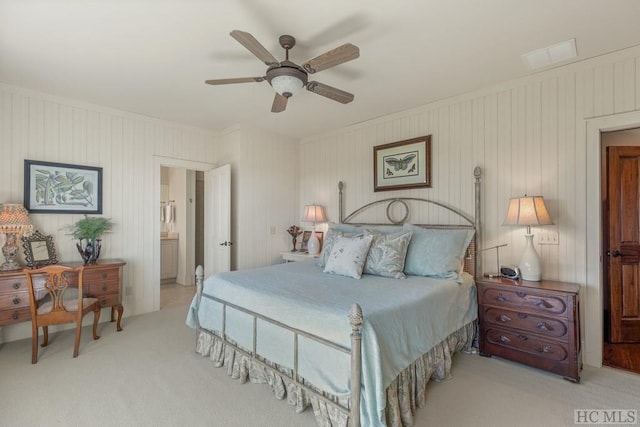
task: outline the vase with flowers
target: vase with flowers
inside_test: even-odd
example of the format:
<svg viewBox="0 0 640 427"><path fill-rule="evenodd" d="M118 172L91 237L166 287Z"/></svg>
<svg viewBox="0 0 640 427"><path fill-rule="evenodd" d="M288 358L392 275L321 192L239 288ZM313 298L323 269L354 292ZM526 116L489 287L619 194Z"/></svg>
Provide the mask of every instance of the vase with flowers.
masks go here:
<svg viewBox="0 0 640 427"><path fill-rule="evenodd" d="M287 231L292 237L292 242L293 248L290 252L296 252L297 250L296 246L297 244L297 239L300 234L302 234L302 230L299 226L295 225L291 225L287 230Z"/></svg>

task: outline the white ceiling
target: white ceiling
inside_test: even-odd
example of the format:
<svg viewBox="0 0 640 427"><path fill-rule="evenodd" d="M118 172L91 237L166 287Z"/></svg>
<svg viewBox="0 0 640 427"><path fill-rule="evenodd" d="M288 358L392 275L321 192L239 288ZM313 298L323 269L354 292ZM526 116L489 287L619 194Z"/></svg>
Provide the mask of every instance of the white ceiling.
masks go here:
<svg viewBox="0 0 640 427"><path fill-rule="evenodd" d="M0 82L212 130L221 130L241 122L300 138L414 107L532 73L523 64L520 54L573 38L577 39L578 61L640 44L640 0L287 0L0 0ZM285 59L277 38L282 34L292 34L298 41L289 58L299 64L348 41L360 47L360 58L313 75L313 79L355 94L354 102L344 105L304 90L289 100L285 113L270 113L273 91L267 82L216 86L204 85L206 79L264 76L267 67L228 34L234 28L252 33L277 59Z"/></svg>

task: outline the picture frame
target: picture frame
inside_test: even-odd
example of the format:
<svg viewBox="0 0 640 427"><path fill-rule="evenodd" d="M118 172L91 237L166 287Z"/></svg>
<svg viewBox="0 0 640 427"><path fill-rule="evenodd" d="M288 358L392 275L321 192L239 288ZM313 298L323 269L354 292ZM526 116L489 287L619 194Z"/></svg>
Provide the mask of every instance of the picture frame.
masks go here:
<svg viewBox="0 0 640 427"><path fill-rule="evenodd" d="M84 214L102 214L102 168L70 164L24 160L24 206L31 213Z"/></svg>
<svg viewBox="0 0 640 427"><path fill-rule="evenodd" d="M308 252L308 241L312 233L312 231L308 230L303 232L301 246L300 252ZM320 245L319 247L320 251L322 250L323 240L323 232L316 231L315 233L319 241Z"/></svg>
<svg viewBox="0 0 640 427"><path fill-rule="evenodd" d="M26 265L30 268L38 268L46 265L57 264L58 262L52 235L45 235L36 230L29 236L23 236L22 239Z"/></svg>
<svg viewBox="0 0 640 427"><path fill-rule="evenodd" d="M375 146L373 151L374 169L374 192L383 191L431 187L432 158L431 153L431 135L427 135L416 138Z"/></svg>

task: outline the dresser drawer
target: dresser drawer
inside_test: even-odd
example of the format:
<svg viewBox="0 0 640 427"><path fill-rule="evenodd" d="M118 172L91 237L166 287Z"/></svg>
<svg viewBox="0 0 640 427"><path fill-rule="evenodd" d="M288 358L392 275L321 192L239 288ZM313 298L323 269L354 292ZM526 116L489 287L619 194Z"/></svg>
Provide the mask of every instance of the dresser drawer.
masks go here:
<svg viewBox="0 0 640 427"><path fill-rule="evenodd" d="M101 281L89 283L85 285L86 295L93 297L98 297L96 296L118 293L119 291L119 281Z"/></svg>
<svg viewBox="0 0 640 427"><path fill-rule="evenodd" d="M28 289L27 281L25 275L19 276L0 279L0 295L8 293L13 293L16 291L27 291Z"/></svg>
<svg viewBox="0 0 640 427"><path fill-rule="evenodd" d="M4 325L9 324L27 321L31 319L29 306L25 307L10 309L6 309L0 310L0 325Z"/></svg>
<svg viewBox="0 0 640 427"><path fill-rule="evenodd" d="M481 304L491 305L518 310L525 310L566 316L567 304L565 297L532 292L525 288L507 289L492 287L487 287L482 291L481 300Z"/></svg>
<svg viewBox="0 0 640 427"><path fill-rule="evenodd" d="M15 291L12 293L8 293L0 294L0 310L13 309L24 307L29 308L29 292L21 292Z"/></svg>
<svg viewBox="0 0 640 427"><path fill-rule="evenodd" d="M556 319L533 315L527 313L517 312L495 308L484 308L484 321L487 327L491 325L496 325L509 328L516 328L524 331L538 333L536 334L557 338L561 338L567 336L568 327L565 321L561 319Z"/></svg>
<svg viewBox="0 0 640 427"><path fill-rule="evenodd" d="M564 344L548 341L523 333L519 333L512 331L497 329L489 329L485 331L487 344L514 350L522 353L526 353L550 360L557 361L565 361L568 357L568 350Z"/></svg>
<svg viewBox="0 0 640 427"><path fill-rule="evenodd" d="M120 295L118 294L106 294L108 295L103 295L93 296L94 298L98 298L101 307L105 307L112 306L120 304Z"/></svg>
<svg viewBox="0 0 640 427"><path fill-rule="evenodd" d="M119 268L112 268L92 269L88 268L84 271L83 280L84 283L89 283L105 281L119 281Z"/></svg>

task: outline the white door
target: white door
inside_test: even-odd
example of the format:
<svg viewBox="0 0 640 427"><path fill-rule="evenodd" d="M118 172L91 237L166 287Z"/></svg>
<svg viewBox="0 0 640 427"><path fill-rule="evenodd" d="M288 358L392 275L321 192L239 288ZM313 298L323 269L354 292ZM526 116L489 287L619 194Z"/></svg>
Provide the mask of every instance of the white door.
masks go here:
<svg viewBox="0 0 640 427"><path fill-rule="evenodd" d="M204 261L205 277L221 272L230 271L231 239L230 217L231 203L231 168L228 164L205 172L205 184L204 243Z"/></svg>

